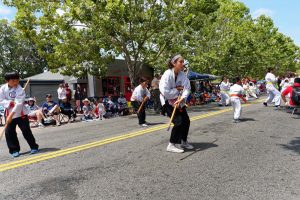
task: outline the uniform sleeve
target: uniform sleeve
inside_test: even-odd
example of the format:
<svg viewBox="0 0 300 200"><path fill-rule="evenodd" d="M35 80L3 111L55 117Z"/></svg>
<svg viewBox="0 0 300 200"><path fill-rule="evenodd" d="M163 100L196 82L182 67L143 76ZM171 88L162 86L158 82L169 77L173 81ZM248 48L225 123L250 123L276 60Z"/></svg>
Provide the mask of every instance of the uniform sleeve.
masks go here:
<svg viewBox="0 0 300 200"><path fill-rule="evenodd" d="M178 97L178 90L175 88L170 88L170 82L171 84L170 75L169 77L167 73L164 73L164 74L161 79L159 86L159 89L162 95L167 99L174 99Z"/></svg>
<svg viewBox="0 0 300 200"><path fill-rule="evenodd" d="M184 75L185 77L185 79L183 87L184 87L182 95L183 98L187 99L188 95L189 96L191 88L189 79L186 77L186 75Z"/></svg>
<svg viewBox="0 0 300 200"><path fill-rule="evenodd" d="M8 109L11 102L11 100L6 100L5 97L4 91L4 87L1 87L0 90L0 105L4 107L6 109L7 107Z"/></svg>
<svg viewBox="0 0 300 200"><path fill-rule="evenodd" d="M22 89L24 88L18 87L17 92L16 90L17 95L15 99L15 105L13 109L12 108L12 112L19 113L21 112L23 108L26 95L24 90Z"/></svg>
<svg viewBox="0 0 300 200"><path fill-rule="evenodd" d="M277 79L274 74L270 74L269 77L268 77L270 81L274 83L275 81L276 83Z"/></svg>
<svg viewBox="0 0 300 200"><path fill-rule="evenodd" d="M245 94L245 91L243 87L241 87L240 91L242 95Z"/></svg>
<svg viewBox="0 0 300 200"><path fill-rule="evenodd" d="M131 98L135 100L137 100L137 87L136 87L133 92L132 95L132 97Z"/></svg>
<svg viewBox="0 0 300 200"><path fill-rule="evenodd" d="M150 93L148 89L146 87L146 96L150 99L151 94Z"/></svg>

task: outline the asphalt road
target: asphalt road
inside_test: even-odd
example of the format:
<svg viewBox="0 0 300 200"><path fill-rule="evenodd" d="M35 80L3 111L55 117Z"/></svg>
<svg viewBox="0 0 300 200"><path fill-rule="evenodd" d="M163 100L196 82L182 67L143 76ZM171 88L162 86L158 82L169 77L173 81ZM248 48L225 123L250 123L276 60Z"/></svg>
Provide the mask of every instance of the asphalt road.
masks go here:
<svg viewBox="0 0 300 200"><path fill-rule="evenodd" d="M147 115L147 121L154 124L147 128L138 127L136 116L124 117L86 123L80 122L59 127L50 127L43 129L33 129L34 134L41 148L41 153L37 155L39 159L28 155L29 148L20 134L19 136L23 154L20 158L14 159L10 158L4 141L0 141L0 199L6 200L17 199L23 200L32 199L54 200L59 199L101 199L105 200L138 199L177 200L181 199L210 200L214 199L227 200L300 200L300 118L294 117L283 111L276 111L271 107L263 107L261 103L243 107L243 122L236 124L232 122L232 111L227 107L218 107L213 104L194 108L189 113L192 120L190 131L189 140L197 150L178 154L166 152L169 136L164 123L168 123L168 118L155 115Z"/></svg>

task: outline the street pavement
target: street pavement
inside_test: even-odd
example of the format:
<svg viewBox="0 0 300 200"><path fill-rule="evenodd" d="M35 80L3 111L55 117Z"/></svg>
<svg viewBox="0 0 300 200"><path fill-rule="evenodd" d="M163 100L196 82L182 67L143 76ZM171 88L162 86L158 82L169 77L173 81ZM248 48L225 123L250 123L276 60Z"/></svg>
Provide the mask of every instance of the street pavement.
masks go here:
<svg viewBox="0 0 300 200"><path fill-rule="evenodd" d="M57 200L89 199L102 200L143 200L177 200L181 199L198 200L300 200L300 119L298 115L294 116L282 110L276 110L272 107L263 107L261 103L244 106L242 116L244 120L240 123L232 123L232 114L231 107L219 107L215 104L194 107L189 109L189 114L192 120L189 135L189 141L195 146L195 150L179 154L166 152L170 134L166 129L168 118L152 114L147 115L147 121L153 124L147 128L142 128L137 125L137 116L120 117L103 121L83 122L62 125L61 127L48 127L44 129L32 129L41 150L39 154L32 156L28 155L29 148L21 135L19 135L23 155L16 159L10 158L4 139L0 143L0 199L7 200L17 199L24 200L30 199Z"/></svg>

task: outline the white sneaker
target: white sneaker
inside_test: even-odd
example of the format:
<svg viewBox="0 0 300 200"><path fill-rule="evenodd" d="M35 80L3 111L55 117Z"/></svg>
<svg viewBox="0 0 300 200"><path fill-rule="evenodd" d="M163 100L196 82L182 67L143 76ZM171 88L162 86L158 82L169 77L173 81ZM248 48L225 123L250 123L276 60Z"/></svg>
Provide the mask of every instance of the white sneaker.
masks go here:
<svg viewBox="0 0 300 200"><path fill-rule="evenodd" d="M45 127L42 123L38 123L38 127L41 128L45 128Z"/></svg>
<svg viewBox="0 0 300 200"><path fill-rule="evenodd" d="M48 123L46 124L51 123L51 120L47 118L44 120L44 123Z"/></svg>
<svg viewBox="0 0 300 200"><path fill-rule="evenodd" d="M61 126L61 123L59 122L56 123L57 126Z"/></svg>
<svg viewBox="0 0 300 200"><path fill-rule="evenodd" d="M195 148L194 147L186 141L187 142L182 141L181 146L183 148L191 150Z"/></svg>
<svg viewBox="0 0 300 200"><path fill-rule="evenodd" d="M141 124L140 126L144 127L148 127L148 125L146 124Z"/></svg>
<svg viewBox="0 0 300 200"><path fill-rule="evenodd" d="M169 143L169 145L167 147L167 151L170 152L178 153L182 153L185 151L182 149L180 149L176 147L173 143Z"/></svg>

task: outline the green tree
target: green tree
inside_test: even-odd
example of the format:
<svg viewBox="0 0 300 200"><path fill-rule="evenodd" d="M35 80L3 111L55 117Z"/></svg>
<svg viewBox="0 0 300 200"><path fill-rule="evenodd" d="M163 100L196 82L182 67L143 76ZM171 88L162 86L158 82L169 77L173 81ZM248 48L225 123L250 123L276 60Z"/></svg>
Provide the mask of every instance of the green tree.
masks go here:
<svg viewBox="0 0 300 200"><path fill-rule="evenodd" d="M249 9L242 3L230 0L220 0L220 7L217 12L211 13L210 17L205 22L204 28L199 34L195 33L190 42L191 50L188 57L196 71L211 73L219 75L234 76L238 75L242 76L263 77L266 71L266 68L271 66L276 68L279 73L284 73L284 71L294 71L300 66L297 62L299 59L299 47L296 46L291 39L278 32L278 30L274 25L272 19L262 16L257 19L253 19L249 13Z"/></svg>
<svg viewBox="0 0 300 200"><path fill-rule="evenodd" d="M3 76L6 72L15 71L19 72L22 78L23 78L43 72L43 70L47 68L47 64L45 60L38 55L37 49L33 42L23 37L21 33L15 29L11 27L7 20L0 20L0 55L1 53L0 60L0 74L1 78L0 83L4 83Z"/></svg>
<svg viewBox="0 0 300 200"><path fill-rule="evenodd" d="M177 0L167 1L150 0L120 1L122 0L112 1L81 0L69 1L47 1L25 0L4 0L7 5L15 6L18 10L15 21L15 25L19 29L28 37L35 41L39 49L40 54L46 57L49 65L50 69L55 70L62 69L63 72L70 75L82 76L88 73L98 76L105 75L107 63L112 62L116 55L122 55L125 59L132 83L136 82L140 74L143 65L148 64L160 68L166 59L166 56L176 52L184 52L185 44L192 33L187 33L187 27L195 27L199 30L203 24L202 22L207 14L217 9L217 4L215 0L189 0L185 1ZM47 52L43 49L49 49L51 47Z"/></svg>

